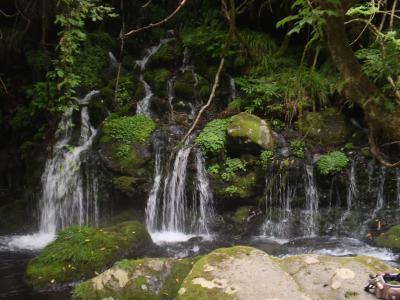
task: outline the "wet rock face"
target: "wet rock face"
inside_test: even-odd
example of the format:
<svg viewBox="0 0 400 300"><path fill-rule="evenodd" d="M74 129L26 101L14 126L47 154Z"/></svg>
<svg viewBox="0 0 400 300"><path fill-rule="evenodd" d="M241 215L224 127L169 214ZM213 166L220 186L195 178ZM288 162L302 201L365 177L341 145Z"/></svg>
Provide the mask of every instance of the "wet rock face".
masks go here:
<svg viewBox="0 0 400 300"><path fill-rule="evenodd" d="M253 115L244 112L237 115L233 116L227 130L228 135L233 141L238 142L244 144L253 144L258 146L263 149L273 149L275 144L275 139L272 131L270 127L266 121L254 115Z"/></svg>
<svg viewBox="0 0 400 300"><path fill-rule="evenodd" d="M322 112L310 112L306 114L299 119L298 123L299 129L302 134L315 141L323 145L332 145L339 144L345 142L349 134L349 129L343 115L334 109L328 109Z"/></svg>
<svg viewBox="0 0 400 300"><path fill-rule="evenodd" d="M122 299L172 299L177 293L181 283L192 267L193 263L198 259L189 258L185 259L161 258L146 258L137 260L124 260L116 263L112 268L93 278L79 285L75 290L75 296L79 299Z"/></svg>

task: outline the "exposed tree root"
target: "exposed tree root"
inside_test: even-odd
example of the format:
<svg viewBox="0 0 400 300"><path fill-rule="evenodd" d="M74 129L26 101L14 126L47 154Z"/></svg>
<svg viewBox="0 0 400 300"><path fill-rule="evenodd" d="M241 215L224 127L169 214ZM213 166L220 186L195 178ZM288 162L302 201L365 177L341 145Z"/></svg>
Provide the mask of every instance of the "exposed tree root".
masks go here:
<svg viewBox="0 0 400 300"><path fill-rule="evenodd" d="M385 160L381 154L379 147L376 142L375 139L374 134L372 129L370 129L368 140L369 140L370 150L375 159L382 165L385 167L390 168L396 168L400 166L400 161L399 161L395 163L391 163Z"/></svg>

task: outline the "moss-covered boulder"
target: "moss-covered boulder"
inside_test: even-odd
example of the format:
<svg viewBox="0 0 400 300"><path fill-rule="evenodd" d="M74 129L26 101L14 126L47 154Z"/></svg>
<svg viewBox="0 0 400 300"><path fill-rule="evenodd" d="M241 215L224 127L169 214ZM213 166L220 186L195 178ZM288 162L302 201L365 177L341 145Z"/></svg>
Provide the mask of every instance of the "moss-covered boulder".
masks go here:
<svg viewBox="0 0 400 300"><path fill-rule="evenodd" d="M143 187L143 183L146 182L141 178L137 178L129 176L117 176L119 177L114 177L112 181L113 185L113 188L124 196L129 199L133 199L137 194L138 196L138 192L144 193Z"/></svg>
<svg viewBox="0 0 400 300"><path fill-rule="evenodd" d="M396 225L392 227L387 231L388 232L383 233L374 240L375 245L382 247L389 248L393 250L398 251L400 252L400 225Z"/></svg>
<svg viewBox="0 0 400 300"><path fill-rule="evenodd" d="M170 258L146 258L137 260L123 260L115 263L113 267L92 279L82 283L75 288L74 293L75 297L82 300L109 299L152 299L156 300L161 299L175 299L176 296L182 282L193 266L197 258L176 259Z"/></svg>
<svg viewBox="0 0 400 300"><path fill-rule="evenodd" d="M232 138L236 143L250 144L254 144L258 146L263 149L274 149L275 141L272 130L266 121L254 115L247 113L243 112L236 115L231 118L231 121L227 129L228 136Z"/></svg>
<svg viewBox="0 0 400 300"><path fill-rule="evenodd" d="M168 80L171 76L171 72L167 69L161 69L163 68L159 69L149 70L144 73L144 78L147 83L152 87L156 95L162 96L166 96L167 82Z"/></svg>
<svg viewBox="0 0 400 300"><path fill-rule="evenodd" d="M304 115L299 119L298 124L299 131L304 135L313 140L323 145L332 145L339 144L345 142L349 134L349 129L347 124L342 114L332 108L326 110L322 112L310 112Z"/></svg>
<svg viewBox="0 0 400 300"><path fill-rule="evenodd" d="M142 224L135 221L131 221L104 228L96 228L84 226L72 226L60 232L56 240L50 244L36 257L29 262L26 272L26 279L35 289L46 288L56 284L65 283L78 280L84 278L90 277L102 271L115 261L126 255L133 256L141 255L147 246L151 245L151 238Z"/></svg>
<svg viewBox="0 0 400 300"><path fill-rule="evenodd" d="M262 251L249 247L238 246L234 247L218 249L198 260L194 265L191 271L183 282L178 292L178 300L206 300L234 299L238 300L259 299L319 299L342 300L347 299L370 300L377 299L373 295L366 293L363 288L368 282L370 273L396 271L394 268L374 258L361 256L353 257L338 257L311 255L289 256L282 259L272 257Z"/></svg>
<svg viewBox="0 0 400 300"><path fill-rule="evenodd" d="M139 115L133 116L124 116L122 117L113 115L107 118L104 122L101 130L100 143L100 153L103 160L111 170L122 175L130 176L136 178L148 179L149 172L153 172L148 167L148 162L152 159L151 154L148 149L149 145L148 141L151 134L155 128L155 123L148 117Z"/></svg>

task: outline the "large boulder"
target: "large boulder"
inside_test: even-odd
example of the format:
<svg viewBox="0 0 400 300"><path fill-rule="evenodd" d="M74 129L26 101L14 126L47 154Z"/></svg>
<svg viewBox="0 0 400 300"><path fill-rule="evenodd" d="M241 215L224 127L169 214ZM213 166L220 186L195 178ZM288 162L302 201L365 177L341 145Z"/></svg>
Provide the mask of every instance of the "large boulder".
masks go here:
<svg viewBox="0 0 400 300"><path fill-rule="evenodd" d="M99 275L77 286L74 291L75 297L82 300L109 299L173 299L179 289L181 283L191 269L197 258L176 259L170 258L146 258L137 260L123 260L115 263L113 267Z"/></svg>
<svg viewBox="0 0 400 300"><path fill-rule="evenodd" d="M271 257L264 252L250 247L237 246L235 247L215 250L197 261L189 274L183 282L178 292L177 300L204 300L235 299L239 300L292 299L330 299L334 300L357 299L377 299L363 290L368 281L369 275L378 272L395 271L392 267L370 257L338 257L309 255L291 256L281 259Z"/></svg>
<svg viewBox="0 0 400 300"><path fill-rule="evenodd" d="M227 129L228 136L236 142L240 143L249 144L254 144L258 146L263 149L274 149L275 141L273 133L268 123L264 120L254 115L244 112L242 112L232 117L229 125Z"/></svg>
<svg viewBox="0 0 400 300"><path fill-rule="evenodd" d="M135 221L131 221L104 228L96 228L84 226L72 226L60 232L56 240L50 244L36 257L29 262L26 272L26 279L33 287L38 289L50 287L54 285L75 281L84 278L90 277L102 271L115 261L127 255L132 256L142 255L146 248L152 244L151 238L142 224Z"/></svg>
<svg viewBox="0 0 400 300"><path fill-rule="evenodd" d="M321 112L310 112L304 115L299 119L298 124L299 130L302 134L315 141L323 145L334 145L344 143L349 134L349 129L345 120L342 114L341 114L336 110L331 108Z"/></svg>

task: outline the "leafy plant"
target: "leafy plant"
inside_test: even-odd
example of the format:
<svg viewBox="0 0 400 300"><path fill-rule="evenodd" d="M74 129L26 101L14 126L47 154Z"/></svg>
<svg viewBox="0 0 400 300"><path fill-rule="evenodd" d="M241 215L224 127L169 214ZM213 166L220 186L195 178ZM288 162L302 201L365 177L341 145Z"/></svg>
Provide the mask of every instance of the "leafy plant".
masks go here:
<svg viewBox="0 0 400 300"><path fill-rule="evenodd" d="M204 155L215 155L220 153L225 150L226 138L226 131L228 126L230 122L230 119L215 119L207 124L203 130L200 133L196 139L196 143Z"/></svg>
<svg viewBox="0 0 400 300"><path fill-rule="evenodd" d="M346 168L349 162L349 160L347 157L343 152L339 151L335 151L328 154L324 155L321 156L317 162L318 170L320 174L325 175L331 174L334 173L339 172Z"/></svg>
<svg viewBox="0 0 400 300"><path fill-rule="evenodd" d="M137 143L144 143L148 138L155 128L155 124L151 118L141 115L137 115L133 116L129 116L117 117L115 116L107 118L104 123L103 129L106 135L109 135L113 141L124 144Z"/></svg>
<svg viewBox="0 0 400 300"><path fill-rule="evenodd" d="M207 170L207 172L211 175L218 175L220 171L220 166L218 164L214 164L210 166Z"/></svg>
<svg viewBox="0 0 400 300"><path fill-rule="evenodd" d="M300 158L304 158L305 150L305 145L303 140L296 139L291 141L290 142L290 151L293 156Z"/></svg>
<svg viewBox="0 0 400 300"><path fill-rule="evenodd" d="M273 157L273 151L269 150L264 150L260 155L260 162L263 167L267 166L269 162L270 162Z"/></svg>
<svg viewBox="0 0 400 300"><path fill-rule="evenodd" d="M222 179L225 179L223 180L228 181L232 179L237 171L246 171L246 163L242 161L238 158L226 158L225 162L224 163L224 171L221 175Z"/></svg>

